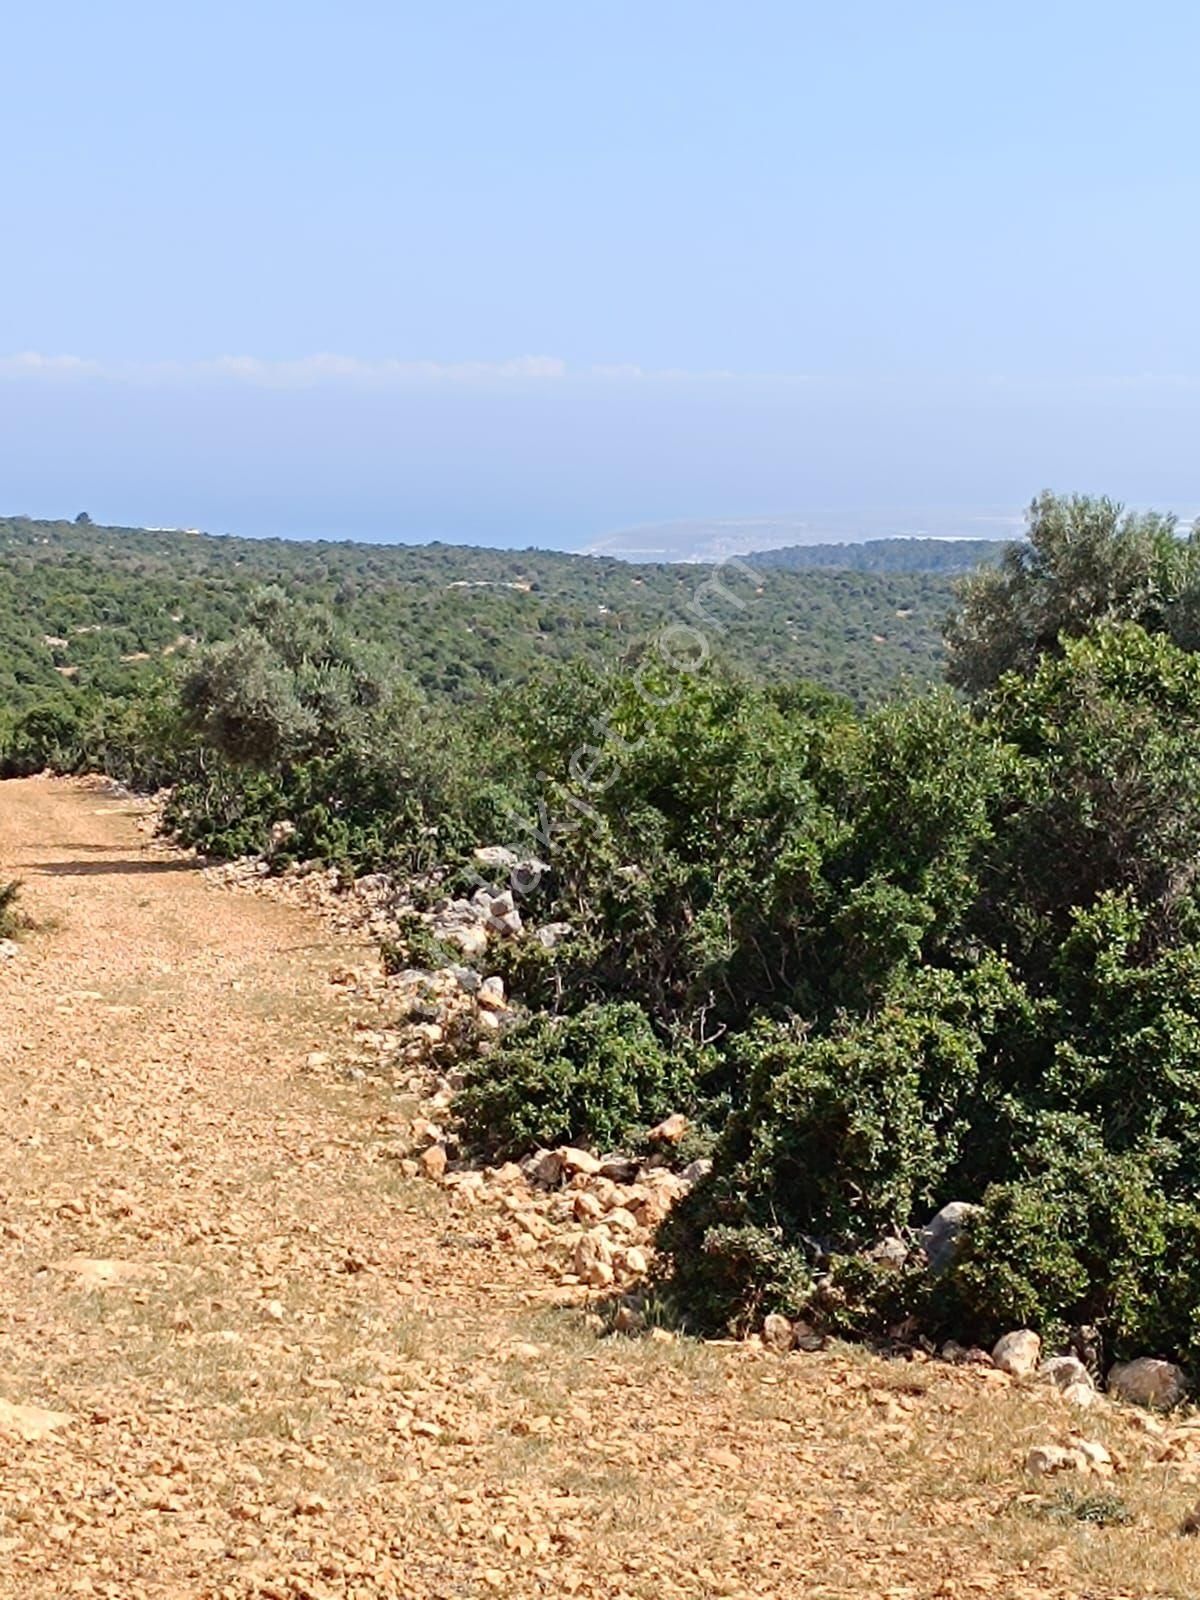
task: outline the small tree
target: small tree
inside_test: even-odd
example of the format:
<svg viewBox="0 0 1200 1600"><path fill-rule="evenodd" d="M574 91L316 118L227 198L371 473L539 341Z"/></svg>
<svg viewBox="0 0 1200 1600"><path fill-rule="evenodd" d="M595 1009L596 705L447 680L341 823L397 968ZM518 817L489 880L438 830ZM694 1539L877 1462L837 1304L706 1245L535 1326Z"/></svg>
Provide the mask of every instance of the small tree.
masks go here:
<svg viewBox="0 0 1200 1600"><path fill-rule="evenodd" d="M325 610L296 604L276 588L258 595L249 613L249 624L234 637L201 651L184 676L179 694L186 728L235 764L270 768L338 749L358 737L371 714L396 692L386 665L361 643L344 634Z"/></svg>
<svg viewBox="0 0 1200 1600"><path fill-rule="evenodd" d="M974 694L987 689L1006 671L1030 672L1041 655L1057 653L1063 638L1079 637L1101 622L1134 621L1150 632L1167 632L1184 644L1200 599L1200 545L1179 538L1174 516L1132 512L1105 498L1056 496L1046 491L1030 506L1028 542L1010 546L999 567L973 574L959 586L960 606L947 628L948 675L952 683Z"/></svg>
<svg viewBox="0 0 1200 1600"><path fill-rule="evenodd" d="M279 660L265 637L249 629L202 652L183 680L179 697L189 729L234 763L268 767L304 750L317 733L317 718L298 696L292 672Z"/></svg>

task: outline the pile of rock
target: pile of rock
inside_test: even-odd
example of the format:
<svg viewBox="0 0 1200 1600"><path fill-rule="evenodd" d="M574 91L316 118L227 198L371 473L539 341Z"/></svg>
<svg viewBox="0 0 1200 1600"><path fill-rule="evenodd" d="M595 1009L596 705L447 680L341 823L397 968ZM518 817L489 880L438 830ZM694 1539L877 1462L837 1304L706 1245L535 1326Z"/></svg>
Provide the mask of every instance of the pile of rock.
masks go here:
<svg viewBox="0 0 1200 1600"><path fill-rule="evenodd" d="M646 1161L566 1147L535 1152L523 1162L479 1170L457 1164L451 1134L432 1119L413 1122L414 1153L403 1160L406 1171L442 1183L465 1204L493 1203L504 1215L499 1235L519 1254L539 1259L565 1290L606 1293L635 1291L652 1270L656 1229L710 1165L699 1161L677 1174L660 1154ZM376 964L332 972L331 983L394 1011L386 1026L359 1029L359 1045L381 1065L410 1069L409 1087L422 1091L434 1113L449 1109L462 1077L452 1071L431 1081L429 1069L469 1048L485 1051L513 1014L499 976L485 977L468 964L387 974ZM269 859L249 859L206 869L213 881L289 900L319 911L343 930L366 931L383 942L436 884L437 874L403 885L384 874L365 875L346 888L336 870L300 864L274 875ZM528 935L514 895L535 886L548 866L493 845L475 851L477 865L510 876L507 890L479 886L470 898L443 898L419 914L435 937L477 960L493 937L516 938ZM1089 1368L1075 1353L1042 1358L1040 1338L1030 1329L1006 1333L990 1352L947 1341L941 1359L1012 1379L1041 1381L1080 1409L1105 1403ZM900 1238L883 1239L867 1254L878 1265L902 1271L915 1252L934 1277L953 1264L962 1234L979 1207L962 1201L945 1204L911 1244ZM1111 1398L1154 1410L1169 1411L1186 1399L1188 1383L1180 1367L1159 1358L1143 1357L1111 1366L1105 1386ZM1104 1472L1104 1463L1087 1442L1072 1438L1065 1446L1040 1446L1029 1454L1029 1470L1044 1475L1066 1470ZM761 1344L779 1353L818 1348L825 1339L807 1323L772 1313L763 1320ZM572 933L566 924L547 924L532 933L548 949ZM661 1146L675 1144L687 1121L677 1115L654 1131ZM627 1302L622 1323L631 1332L641 1315ZM0 962L18 953L11 941L0 941ZM281 832L272 844L279 849L290 835Z"/></svg>
<svg viewBox="0 0 1200 1600"><path fill-rule="evenodd" d="M655 1231L679 1200L709 1168L707 1162L694 1162L682 1172L673 1172L660 1156L643 1161L623 1155L600 1156L573 1147L537 1151L522 1162L483 1169L453 1168L443 1131L430 1122L417 1122L412 1133L421 1153L409 1163L409 1171L435 1178L467 1204L492 1204L502 1215L499 1238L519 1254L540 1262L562 1289L606 1293L632 1291L645 1281L653 1265Z"/></svg>
<svg viewBox="0 0 1200 1600"><path fill-rule="evenodd" d="M454 945L468 958L476 958L484 954L492 935L519 937L525 930L511 890L497 892L480 886L471 898L442 899L428 912L421 914L431 933L443 943Z"/></svg>
<svg viewBox="0 0 1200 1600"><path fill-rule="evenodd" d="M474 958L484 953L491 938L520 938L528 933L517 902L535 890L551 869L548 864L532 857L522 857L505 846L484 846L473 851L475 864L493 876L496 884L479 883L470 897L443 898L422 916L435 937L460 949L467 958ZM533 930L533 937L550 949L572 932L568 924L552 923Z"/></svg>
<svg viewBox="0 0 1200 1600"><path fill-rule="evenodd" d="M940 1351L943 1360L991 1368L1017 1380L1027 1379L1053 1386L1067 1403L1084 1410L1105 1403L1092 1371L1075 1353L1062 1353L1042 1359L1042 1342L1034 1330L1022 1329L1003 1334L990 1353L976 1349L966 1349L951 1340ZM1106 1395L1115 1400L1158 1411L1174 1410L1187 1397L1188 1385L1181 1367L1160 1358L1143 1357L1110 1366L1105 1383Z"/></svg>
<svg viewBox="0 0 1200 1600"><path fill-rule="evenodd" d="M216 883L281 900L321 914L342 932L362 932L383 944L397 940L402 922L418 917L435 939L460 951L467 961L483 956L491 939L532 937L549 949L571 935L570 925L558 922L527 929L517 900L532 891L551 868L534 857L525 858L502 846L483 846L473 853L478 868L495 878L495 887L481 881L469 897L453 897L437 894L447 872L440 868L402 880L383 873L366 874L348 883L338 869L311 862L290 863L277 872L274 857L293 835L290 824L278 823L272 831L271 845L265 854L205 868L206 877Z"/></svg>
<svg viewBox="0 0 1200 1600"><path fill-rule="evenodd" d="M457 1075L440 1082L430 1076L430 1071L491 1048L492 1041L517 1015L507 1000L503 981L498 975L482 978L473 968L456 965L432 971L414 968L386 974L379 963L369 966L339 967L330 972L330 983L344 994L378 1005L386 1020L379 1028L359 1023L355 1039L361 1054L379 1070L407 1069L411 1075L405 1086L426 1096L447 1098L460 1079Z"/></svg>

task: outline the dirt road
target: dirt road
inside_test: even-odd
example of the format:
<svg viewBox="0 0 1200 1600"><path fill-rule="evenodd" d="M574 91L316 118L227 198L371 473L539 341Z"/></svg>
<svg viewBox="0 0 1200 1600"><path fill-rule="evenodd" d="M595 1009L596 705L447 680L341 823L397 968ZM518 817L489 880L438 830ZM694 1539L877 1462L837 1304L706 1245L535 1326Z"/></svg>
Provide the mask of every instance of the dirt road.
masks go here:
<svg viewBox="0 0 1200 1600"><path fill-rule="evenodd" d="M434 1185L400 1176L406 1112L389 1089L304 1065L316 1048L337 1057L354 1017L325 980L346 952L317 921L266 900L224 893L138 833L135 806L94 789L37 780L0 786L0 871L26 880L25 902L39 925L0 976L0 1595L145 1597L616 1596L876 1597L1188 1594L1193 1550L1173 1532L1194 1491L1164 1467L1129 1473L1133 1527L1108 1529L1032 1513L1018 1463L1026 1446L1070 1431L1055 1402L944 1368L886 1363L852 1351L786 1358L712 1345L599 1338L578 1313L548 1308L489 1215L459 1209ZM1136 1453L1141 1434L1121 1418L1088 1430Z"/></svg>

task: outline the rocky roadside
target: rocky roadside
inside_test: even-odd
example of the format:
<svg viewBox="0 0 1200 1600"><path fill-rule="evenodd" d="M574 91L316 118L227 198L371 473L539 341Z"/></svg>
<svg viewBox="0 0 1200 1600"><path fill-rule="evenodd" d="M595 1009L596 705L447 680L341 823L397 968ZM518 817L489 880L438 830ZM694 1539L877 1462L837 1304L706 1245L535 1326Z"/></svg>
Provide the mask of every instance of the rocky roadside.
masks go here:
<svg viewBox="0 0 1200 1600"><path fill-rule="evenodd" d="M508 890L477 890L472 900L444 898L422 916L434 937L463 951L464 963L433 970L410 968L389 974L379 959L333 969L329 984L340 997L377 1013L378 1026L358 1025L354 1058L337 1064L320 1053L308 1063L314 1069L338 1066L347 1075L386 1075L399 1091L421 1103L409 1126L410 1149L398 1158L405 1175L421 1175L451 1191L462 1207L487 1205L502 1213L502 1238L557 1285L563 1301L621 1297L610 1309L614 1325L628 1333L643 1327L642 1291L655 1265L654 1238L660 1222L708 1167L703 1161L675 1170L669 1152L687 1130L686 1118L670 1117L649 1136L662 1152L648 1158L567 1148L531 1152L522 1162L482 1168L467 1161L455 1141L452 1106L466 1056L486 1052L517 1016L498 976L483 976L465 960L483 958L492 939L531 936L547 943L570 934L563 924L525 931ZM274 899L315 912L346 937L388 946L397 936L399 921L413 912L413 886L398 886L383 874L367 875L344 887L336 871L301 864L275 874L265 860L250 859L206 868L205 877L215 885ZM537 869L495 846L476 852L481 869L508 872Z"/></svg>
<svg viewBox="0 0 1200 1600"><path fill-rule="evenodd" d="M605 1326L626 1334L671 1337L647 1315L647 1286L654 1275L656 1232L674 1205L708 1169L705 1161L674 1170L669 1151L687 1130L686 1118L673 1115L651 1134L661 1152L648 1158L570 1148L532 1151L521 1161L481 1167L468 1161L456 1146L452 1110L465 1052L486 1051L516 1016L498 976L481 977L475 966L453 965L438 970L410 969L390 974L377 961L333 970L332 988L378 1011L379 1027L359 1026L357 1057L342 1068L349 1075L384 1072L421 1106L408 1125L409 1148L398 1157L403 1172L438 1183L464 1209L488 1207L501 1215L500 1238L554 1287L545 1298L603 1307ZM1070 1350L1043 1356L1040 1338L1030 1330L1013 1330L988 1351L949 1342L929 1356L992 1380L1043 1384L1075 1415L1119 1403L1161 1413L1180 1407L1189 1395L1186 1375L1174 1363L1148 1356L1112 1365L1105 1376ZM274 874L268 861L253 859L205 869L206 878L219 885L280 900L316 912L342 933L386 945L395 936L399 919L412 915L413 891L377 873L343 886L336 871L303 864ZM564 925L524 930L510 892L479 890L472 900L443 898L421 916L434 935L483 965L492 939L534 936L550 943L571 933ZM953 1201L932 1217L915 1245L936 1273L951 1259L962 1228L974 1207ZM1112 1467L1071 1435L1064 1445L1031 1447L1025 1466L1037 1477L1069 1470L1103 1476ZM779 1354L820 1349L826 1340L808 1324L770 1313L751 1341ZM540 863L522 863L502 847L482 847L475 855L481 869L512 874L544 869ZM891 1239L883 1241L889 1263L902 1267L911 1247Z"/></svg>
<svg viewBox="0 0 1200 1600"><path fill-rule="evenodd" d="M136 846L128 808L95 803L69 785L7 789L0 807L0 852L29 885L30 905L46 924L0 975L0 1052L9 1116L1 1232L9 1294L0 1422L0 1594L221 1595L236 1600L474 1594L614 1596L934 1600L995 1593L1022 1600L1185 1598L1194 1593L1193 1503L1200 1490L1200 1431L1186 1414L1140 1410L1101 1395L1084 1409L1067 1395L1080 1372L1022 1335L993 1351L901 1349L892 1360L838 1342L816 1349L802 1325L772 1318L749 1340L698 1342L649 1325L643 1338L602 1337L627 1297L591 1284L513 1218L530 1213L565 1235L590 1232L596 1180L654 1190L677 1157L605 1175L591 1151L473 1173L452 1142L453 1038L436 1062L404 1030L421 1022L358 935L328 939L314 920L207 888L185 862Z"/></svg>

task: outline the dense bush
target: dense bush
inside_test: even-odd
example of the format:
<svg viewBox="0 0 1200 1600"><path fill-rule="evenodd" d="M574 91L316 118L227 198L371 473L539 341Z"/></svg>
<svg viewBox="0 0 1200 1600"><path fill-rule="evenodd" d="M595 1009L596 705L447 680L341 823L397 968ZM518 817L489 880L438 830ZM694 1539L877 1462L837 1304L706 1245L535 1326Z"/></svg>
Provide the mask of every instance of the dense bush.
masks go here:
<svg viewBox="0 0 1200 1600"><path fill-rule="evenodd" d="M829 1015L810 1003L792 1023L758 1024L728 1052L747 1090L744 1109L721 1133L714 1173L671 1221L675 1295L705 1325L743 1324L773 1305L825 1318L831 1326L880 1327L915 1314L929 1330L991 1338L1006 1324L1026 1322L1052 1333L1082 1323L1099 1325L1114 1355L1146 1351L1200 1357L1193 1326L1200 1295L1195 1198L1200 1185L1200 975L1196 719L1200 712L1200 660L1128 623L1061 645L1024 678L1009 677L971 714L977 735L959 744L974 770L976 807L964 803L965 771L929 761L928 816L936 816L940 792L950 826L940 846L920 827L921 807L898 806L891 835L868 826L872 796L886 796L904 725L927 711L890 710L866 726L853 833L867 847L856 864L876 911L859 946L840 944L846 970L830 986L843 1008ZM935 1283L922 1273L889 1274L856 1259L889 1234L907 1238L950 1199L980 1204L959 1261ZM839 929L860 894L843 879L830 924ZM855 961L878 967L869 985L852 974ZM920 772L915 752L898 770Z"/></svg>
<svg viewBox="0 0 1200 1600"><path fill-rule="evenodd" d="M500 1157L522 1155L539 1146L581 1141L605 1149L695 1099L695 1082L689 1056L668 1054L640 1009L630 1003L590 1004L571 1017L540 1016L509 1033L501 1046L472 1067L458 1106L467 1139Z"/></svg>
<svg viewBox="0 0 1200 1600"><path fill-rule="evenodd" d="M326 610L300 605L275 588L256 593L249 606L246 625L232 637L200 650L184 672L179 696L184 726L233 764L267 768L333 754L359 745L372 723L372 714L387 702L394 719L418 698L386 665L379 653L350 636Z"/></svg>

